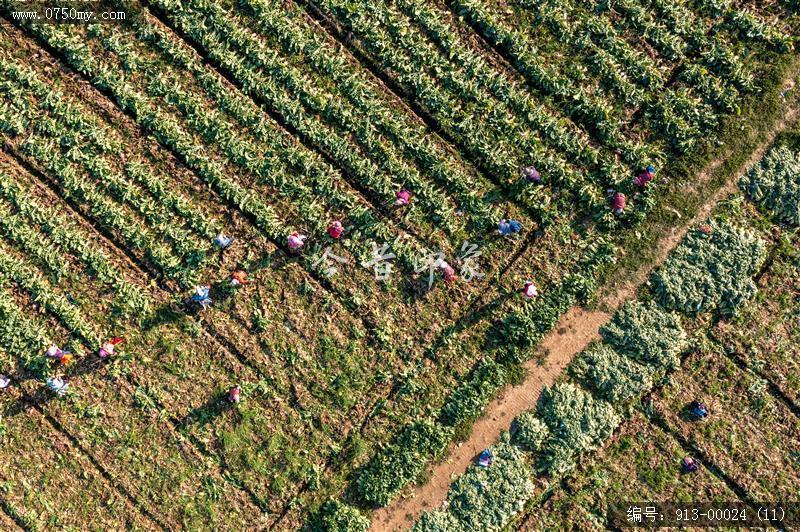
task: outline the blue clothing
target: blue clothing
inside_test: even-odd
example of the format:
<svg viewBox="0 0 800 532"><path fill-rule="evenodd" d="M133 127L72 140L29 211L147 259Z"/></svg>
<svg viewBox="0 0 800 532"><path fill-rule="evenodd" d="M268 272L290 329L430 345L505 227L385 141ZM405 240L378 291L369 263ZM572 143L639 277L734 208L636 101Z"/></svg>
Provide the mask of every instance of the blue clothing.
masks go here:
<svg viewBox="0 0 800 532"><path fill-rule="evenodd" d="M481 467L489 467L493 462L493 455L487 448L479 456L477 461L477 465Z"/></svg>
<svg viewBox="0 0 800 532"><path fill-rule="evenodd" d="M203 292L195 294L192 297L193 300L199 302L209 299L209 293L208 289L207 289L203 291Z"/></svg>
<svg viewBox="0 0 800 532"><path fill-rule="evenodd" d="M210 304L212 301L209 295L209 287L202 287L191 297L192 301L193 301L204 307Z"/></svg>
<svg viewBox="0 0 800 532"><path fill-rule="evenodd" d="M498 229L500 234L504 236L510 235L518 232L522 230L522 225L519 221L513 220L504 220L499 223Z"/></svg>
<svg viewBox="0 0 800 532"><path fill-rule="evenodd" d="M230 246L234 239L234 238L225 236L221 234L214 239L215 244L221 249L225 249Z"/></svg>

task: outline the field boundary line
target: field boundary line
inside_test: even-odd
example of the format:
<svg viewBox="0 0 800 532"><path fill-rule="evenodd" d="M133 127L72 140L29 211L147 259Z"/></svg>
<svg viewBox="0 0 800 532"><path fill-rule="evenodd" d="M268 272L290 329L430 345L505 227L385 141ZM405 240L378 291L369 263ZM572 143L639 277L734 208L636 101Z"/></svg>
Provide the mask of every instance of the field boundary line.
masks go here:
<svg viewBox="0 0 800 532"><path fill-rule="evenodd" d="M137 510L164 530L170 529L156 517L149 509L137 502L137 499L125 487L120 485L115 479L97 460L94 456L87 451L77 438L65 429L60 422L41 409L40 405L28 399L22 399L34 408L40 413L54 429L70 440L71 445L82 453L93 465L103 477L114 489L125 497Z"/></svg>
<svg viewBox="0 0 800 532"><path fill-rule="evenodd" d="M649 423L654 425L662 430L680 445L683 450L689 451L690 455L698 457L701 464L704 467L713 475L723 481L728 488L735 493L738 498L742 501L749 505L753 510L757 510L757 502L753 499L745 488L740 485L720 467L713 462L706 454L689 439L682 435L667 422L660 411L656 411L653 415L645 416Z"/></svg>
<svg viewBox="0 0 800 532"><path fill-rule="evenodd" d="M795 416L800 420L800 407L781 390L773 381L770 377L766 375L760 370L754 367L745 360L737 353L726 345L724 341L716 337L712 330L710 336L713 342L721 348L723 355L743 371L750 372L767 383L770 393L783 404Z"/></svg>
<svg viewBox="0 0 800 532"><path fill-rule="evenodd" d="M7 501L2 497L0 497L0 512L7 517L9 521L13 522L20 530L27 531L32 529L26 525L22 521L15 511L13 511Z"/></svg>
<svg viewBox="0 0 800 532"><path fill-rule="evenodd" d="M134 508L146 518L166 532L169 528L147 508L138 502L136 498L130 493L126 487L118 484L113 477L92 454L88 452L76 437L64 428L62 424L42 409L40 403L24 392L17 400L22 402L35 410L52 429L61 434L69 441L71 446L87 459L107 483L118 493ZM30 529L18 520L15 512L7 511L7 502L0 497L0 509L25 530Z"/></svg>

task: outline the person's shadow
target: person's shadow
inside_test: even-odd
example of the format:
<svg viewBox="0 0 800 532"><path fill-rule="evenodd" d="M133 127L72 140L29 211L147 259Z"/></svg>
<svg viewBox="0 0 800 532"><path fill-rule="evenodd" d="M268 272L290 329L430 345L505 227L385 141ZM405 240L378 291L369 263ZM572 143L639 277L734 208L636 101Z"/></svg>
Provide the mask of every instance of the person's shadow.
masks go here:
<svg viewBox="0 0 800 532"><path fill-rule="evenodd" d="M215 392L203 405L194 408L177 421L177 428L180 430L187 429L191 424L200 428L211 422L224 412L231 409L236 405L228 399L228 391Z"/></svg>
<svg viewBox="0 0 800 532"><path fill-rule="evenodd" d="M706 418L697 414L692 411L694 406L694 404L690 402L685 405L682 409L679 414L679 418L683 421L688 422L700 422Z"/></svg>

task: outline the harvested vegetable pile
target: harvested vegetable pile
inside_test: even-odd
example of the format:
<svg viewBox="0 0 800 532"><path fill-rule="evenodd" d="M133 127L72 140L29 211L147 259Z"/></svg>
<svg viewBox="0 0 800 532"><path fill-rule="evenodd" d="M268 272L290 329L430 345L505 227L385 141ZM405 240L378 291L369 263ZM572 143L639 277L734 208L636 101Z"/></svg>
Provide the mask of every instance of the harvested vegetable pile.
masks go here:
<svg viewBox="0 0 800 532"><path fill-rule="evenodd" d="M692 315L708 312L716 312L722 315L735 315L742 302L752 297L756 292L756 286L752 278L759 269L765 259L765 247L763 241L752 233L727 224L712 222L689 232L682 243L672 254L663 267L653 274L651 280L656 298L665 308L677 310Z"/></svg>
<svg viewBox="0 0 800 532"><path fill-rule="evenodd" d="M564 473L575 467L575 458L583 452L594 450L603 444L620 422L620 418L611 405L594 397L571 383L562 383L545 389L542 393L537 409L537 414L549 427L551 436L545 441L539 467L555 476Z"/></svg>
<svg viewBox="0 0 800 532"><path fill-rule="evenodd" d="M644 364L652 365L657 369L667 370L676 367L679 363L679 355L686 344L686 336L676 315L666 312L653 302L632 301L627 303L615 313L610 322L599 330L604 341L612 345L617 352Z"/></svg>
<svg viewBox="0 0 800 532"><path fill-rule="evenodd" d="M506 434L505 438L491 449L494 456L494 463L488 468L473 466L452 485L448 497L448 512L437 511L429 512L416 524L413 531L474 530L501 530L511 517L521 510L533 491L532 471L525 453L508 443Z"/></svg>
<svg viewBox="0 0 800 532"><path fill-rule="evenodd" d="M800 225L800 155L784 146L780 146L773 149L749 170L740 180L740 186L752 200L760 204L773 215L782 221L796 226Z"/></svg>

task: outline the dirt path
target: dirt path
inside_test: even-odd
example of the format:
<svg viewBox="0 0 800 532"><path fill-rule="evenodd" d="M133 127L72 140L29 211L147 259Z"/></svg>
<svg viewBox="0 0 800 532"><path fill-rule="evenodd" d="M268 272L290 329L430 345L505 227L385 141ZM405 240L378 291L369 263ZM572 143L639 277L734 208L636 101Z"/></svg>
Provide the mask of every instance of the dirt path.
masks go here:
<svg viewBox="0 0 800 532"><path fill-rule="evenodd" d="M592 341L599 338L599 328L609 320L614 310L635 295L637 289L646 279L652 269L660 265L678 244L689 229L707 217L718 202L737 190L736 178L761 158L774 139L796 116L798 108L792 107L753 152L746 162L731 177L728 182L701 206L695 216L678 225L658 240L656 258L647 266L633 273L625 283L609 286L604 289L597 306L605 311L591 311L575 306L564 314L555 328L542 341L538 349L539 356L534 356L524 364L527 374L523 382L515 386L506 386L487 407L484 414L474 425L469 439L451 448L448 459L429 468L428 482L415 488L408 496L398 499L388 506L373 511L371 531L390 531L410 528L422 512L439 507L445 499L451 482L465 471L481 451L495 442L501 433L508 428L515 417L535 405L544 386L551 385L574 357ZM693 190L701 189L710 179L723 160L719 159L709 164L694 182Z"/></svg>

